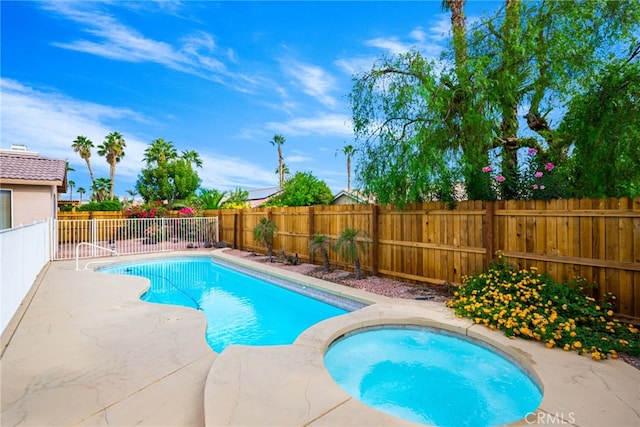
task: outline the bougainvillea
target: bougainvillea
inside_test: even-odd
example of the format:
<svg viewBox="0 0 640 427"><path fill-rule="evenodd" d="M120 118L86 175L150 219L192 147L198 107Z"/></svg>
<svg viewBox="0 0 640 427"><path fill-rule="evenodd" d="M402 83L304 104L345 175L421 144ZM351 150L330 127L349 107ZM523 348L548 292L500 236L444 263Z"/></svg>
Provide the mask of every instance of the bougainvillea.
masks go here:
<svg viewBox="0 0 640 427"><path fill-rule="evenodd" d="M142 205L136 205L127 207L124 211L126 218L157 218L164 217L167 211L164 207L160 201L156 202L153 202Z"/></svg>

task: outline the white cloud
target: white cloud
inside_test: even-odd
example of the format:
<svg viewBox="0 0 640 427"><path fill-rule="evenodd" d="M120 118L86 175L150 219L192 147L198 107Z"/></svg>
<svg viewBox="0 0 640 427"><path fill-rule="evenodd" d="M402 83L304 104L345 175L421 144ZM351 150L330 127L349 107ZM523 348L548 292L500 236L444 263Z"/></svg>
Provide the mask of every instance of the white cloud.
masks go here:
<svg viewBox="0 0 640 427"><path fill-rule="evenodd" d="M293 150L291 155L285 155L285 163L289 164L309 162L313 160L313 158L306 155L302 152L299 150Z"/></svg>
<svg viewBox="0 0 640 427"><path fill-rule="evenodd" d="M331 135L352 138L353 134L350 116L338 114L322 114L315 117L305 117L295 118L285 122L268 122L265 127L274 132L292 136L311 135L315 134L322 135Z"/></svg>
<svg viewBox="0 0 640 427"><path fill-rule="evenodd" d="M450 23L448 14L441 13L435 15L435 19L427 29L421 27L417 27L410 31L408 35L402 37L394 36L374 38L366 41L365 45L383 50L385 53L393 55L400 55L413 50L421 52L426 57L435 58L440 55L444 48L444 41L450 37Z"/></svg>
<svg viewBox="0 0 640 427"><path fill-rule="evenodd" d="M445 13L435 15L437 19L434 24L429 27L429 36L428 36L431 40L440 41L447 39L451 37L451 24L450 15Z"/></svg>
<svg viewBox="0 0 640 427"><path fill-rule="evenodd" d="M23 144L45 157L67 159L75 170L73 178L79 186L89 186L89 180L85 161L70 147L79 134L86 136L93 141L96 147L104 141L104 136L113 131L121 132L126 142L125 156L116 168L116 191L123 195L125 189L132 188L141 169L144 152L150 141L144 136L128 133L126 128L136 123L154 123L153 121L127 108L112 107L70 98L56 92L45 92L28 87L14 80L0 79L0 90L2 125L0 136L3 148L7 148L12 144ZM238 187L247 188L262 184L266 187L274 184L274 174L243 159L232 158L209 152L202 154L203 168L199 173L206 188L232 189ZM109 169L105 159L97 156L97 147L90 158L96 177L108 177Z"/></svg>
<svg viewBox="0 0 640 427"><path fill-rule="evenodd" d="M218 47L213 36L200 30L184 36L174 44L149 38L133 28L127 26L99 8L102 4L91 2L54 2L44 3L44 8L74 22L86 34L87 38L70 41L53 41L53 45L58 47L125 62L148 62L160 64L168 68L231 86L237 84L236 90L246 92L250 90L245 85L255 83L254 78L239 72L230 71L222 59L234 64L237 60L232 49Z"/></svg>
<svg viewBox="0 0 640 427"><path fill-rule="evenodd" d="M316 99L323 104L334 108L337 104L336 99L329 93L334 90L336 86L336 79L323 69L315 65L307 64L292 60L287 60L282 63L286 74L294 78L301 87L302 92Z"/></svg>
<svg viewBox="0 0 640 427"><path fill-rule="evenodd" d="M393 55L398 55L403 54L407 52L411 49L412 45L406 42L402 42L396 37L388 37L386 38L381 37L365 41L365 45L373 47L379 48Z"/></svg>
<svg viewBox="0 0 640 427"><path fill-rule="evenodd" d="M351 76L355 76L360 75L371 70L375 63L377 58L373 56L366 57L345 58L335 61L335 65L342 70L347 74Z"/></svg>
<svg viewBox="0 0 640 427"><path fill-rule="evenodd" d="M424 31L421 27L416 28L410 32L409 36L414 39L418 42L421 43L425 41L427 37Z"/></svg>
<svg viewBox="0 0 640 427"><path fill-rule="evenodd" d="M252 189L272 186L277 185L277 177L273 171L268 171L243 159L225 156L211 153L202 155L203 168L198 170L199 175L202 180L201 187L206 188L214 188L228 191L236 189L238 187L245 189Z"/></svg>
<svg viewBox="0 0 640 427"><path fill-rule="evenodd" d="M22 144L46 157L68 159L76 170L86 168L85 162L72 150L71 145L78 135L84 135L93 141L96 147L103 142L106 135L115 130L121 131L127 143L126 155L117 168L117 174L135 178L140 168L140 159L146 143L129 137L122 129L114 129L114 123L124 119L132 121L144 122L149 120L126 108L111 107L72 99L54 92L41 92L25 86L13 80L0 79L2 98L1 110L2 114L2 144L9 146L14 143ZM108 175L108 166L106 161L97 155L97 149L91 159L96 175Z"/></svg>

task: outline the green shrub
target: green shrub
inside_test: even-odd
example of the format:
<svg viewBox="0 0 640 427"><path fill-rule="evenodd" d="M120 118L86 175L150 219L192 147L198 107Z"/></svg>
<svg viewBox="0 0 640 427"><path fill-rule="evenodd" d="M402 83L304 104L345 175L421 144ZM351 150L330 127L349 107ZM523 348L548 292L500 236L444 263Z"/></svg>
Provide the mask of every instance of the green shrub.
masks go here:
<svg viewBox="0 0 640 427"><path fill-rule="evenodd" d="M122 203L117 200L106 200L101 202L91 202L80 206L76 208L76 211L120 211L122 208Z"/></svg>
<svg viewBox="0 0 640 427"><path fill-rule="evenodd" d="M467 317L492 329L500 329L509 337L518 337L544 342L548 348L558 347L581 354L589 353L594 360L617 358L620 351L635 356L640 356L640 335L638 329L630 324L625 324L613 318L616 297L609 293L601 302L582 294L585 283L580 279L565 284L553 282L549 277L537 273L536 268L518 270L508 264L504 256L498 253L489 270L477 275L463 278L464 285L457 290L448 304L459 317Z"/></svg>

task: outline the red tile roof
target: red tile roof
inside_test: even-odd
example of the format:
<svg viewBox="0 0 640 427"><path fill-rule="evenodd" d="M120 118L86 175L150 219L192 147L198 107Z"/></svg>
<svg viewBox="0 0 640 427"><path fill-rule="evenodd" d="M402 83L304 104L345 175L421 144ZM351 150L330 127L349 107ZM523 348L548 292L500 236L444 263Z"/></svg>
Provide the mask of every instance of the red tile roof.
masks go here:
<svg viewBox="0 0 640 427"><path fill-rule="evenodd" d="M19 155L4 153L0 153L0 179L22 180L35 181L55 181L61 184L64 180L66 172L66 160L44 158L31 155Z"/></svg>

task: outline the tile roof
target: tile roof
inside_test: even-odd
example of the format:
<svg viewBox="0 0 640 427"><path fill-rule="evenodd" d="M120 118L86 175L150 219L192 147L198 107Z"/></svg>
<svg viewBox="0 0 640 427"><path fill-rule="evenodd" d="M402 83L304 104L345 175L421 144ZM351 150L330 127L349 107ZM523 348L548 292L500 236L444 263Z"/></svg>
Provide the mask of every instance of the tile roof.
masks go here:
<svg viewBox="0 0 640 427"><path fill-rule="evenodd" d="M66 161L59 159L52 159L29 155L21 155L2 153L0 156L0 179L10 179L36 181L56 181L61 184L64 180L66 172Z"/></svg>

